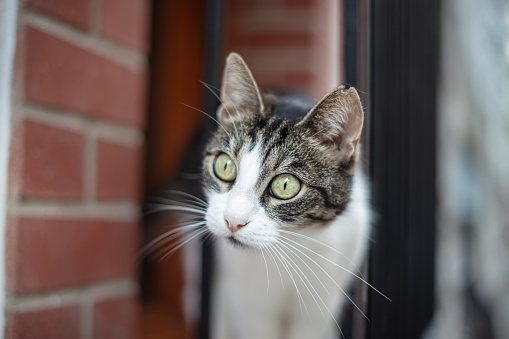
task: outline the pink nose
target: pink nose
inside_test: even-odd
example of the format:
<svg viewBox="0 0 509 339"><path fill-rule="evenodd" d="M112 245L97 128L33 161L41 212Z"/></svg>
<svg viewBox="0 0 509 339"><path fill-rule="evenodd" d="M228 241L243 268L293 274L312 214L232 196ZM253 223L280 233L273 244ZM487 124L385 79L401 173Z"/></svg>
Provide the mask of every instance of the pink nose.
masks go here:
<svg viewBox="0 0 509 339"><path fill-rule="evenodd" d="M225 216L225 220L227 228L233 233L237 232L239 229L247 225L250 222L240 219L234 218L229 216Z"/></svg>

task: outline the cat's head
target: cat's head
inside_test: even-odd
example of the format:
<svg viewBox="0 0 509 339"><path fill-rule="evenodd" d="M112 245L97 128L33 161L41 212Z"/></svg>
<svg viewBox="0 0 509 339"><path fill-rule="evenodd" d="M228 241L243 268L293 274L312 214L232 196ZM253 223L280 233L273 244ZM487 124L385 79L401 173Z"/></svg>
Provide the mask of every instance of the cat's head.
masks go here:
<svg viewBox="0 0 509 339"><path fill-rule="evenodd" d="M359 153L358 145L363 123L363 112L361 102L355 89L342 86L335 88L316 104L306 107L301 100L284 98L261 92L246 64L238 54L231 53L227 58L221 91L222 104L217 110L217 119L220 124L214 136L207 146L203 164L203 178L209 205L206 215L207 226L212 233L238 247L263 247L277 240L279 229L295 229L324 227L344 210L350 199L352 180ZM302 117L290 119L292 107L295 112L303 111ZM279 114L284 100L286 114Z"/></svg>

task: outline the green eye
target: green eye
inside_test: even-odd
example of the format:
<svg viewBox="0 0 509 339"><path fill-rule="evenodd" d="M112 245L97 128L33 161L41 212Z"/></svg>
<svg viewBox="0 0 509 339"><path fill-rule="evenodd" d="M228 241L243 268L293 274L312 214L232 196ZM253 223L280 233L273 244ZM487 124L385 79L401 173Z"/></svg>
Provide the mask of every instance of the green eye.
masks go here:
<svg viewBox="0 0 509 339"><path fill-rule="evenodd" d="M215 175L220 179L224 181L229 182L235 180L237 173L236 166L231 157L224 153L220 153L216 158L213 166Z"/></svg>
<svg viewBox="0 0 509 339"><path fill-rule="evenodd" d="M301 184L299 180L294 176L290 174L280 174L275 177L272 181L270 186L272 194L277 198L285 200L292 198L298 194L301 188Z"/></svg>

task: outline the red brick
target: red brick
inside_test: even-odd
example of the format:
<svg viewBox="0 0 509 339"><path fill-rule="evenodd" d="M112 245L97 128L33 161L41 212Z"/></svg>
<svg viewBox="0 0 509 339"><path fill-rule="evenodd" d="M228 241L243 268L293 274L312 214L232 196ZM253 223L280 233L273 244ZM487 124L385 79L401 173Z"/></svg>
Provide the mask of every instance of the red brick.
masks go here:
<svg viewBox="0 0 509 339"><path fill-rule="evenodd" d="M5 246L5 251L6 259L5 261L6 291L11 291L15 285L16 281L18 266L17 262L18 254L17 248L18 228L19 217L16 216L9 212L6 219Z"/></svg>
<svg viewBox="0 0 509 339"><path fill-rule="evenodd" d="M90 18L91 0L23 0L27 7L33 8L74 25L85 30L90 27Z"/></svg>
<svg viewBox="0 0 509 339"><path fill-rule="evenodd" d="M11 339L48 338L80 338L80 311L78 305L67 305L58 307L34 310L26 311L6 311L6 338Z"/></svg>
<svg viewBox="0 0 509 339"><path fill-rule="evenodd" d="M322 1L320 0L283 0L283 4L288 8L295 8L306 7L304 8L319 6Z"/></svg>
<svg viewBox="0 0 509 339"><path fill-rule="evenodd" d="M134 222L121 222L94 220L62 219L48 219L21 217L18 221L14 258L16 267L9 269L16 276L10 281L11 289L16 293L28 293L73 286L119 277L134 276L136 272L135 258L138 247L138 224Z"/></svg>
<svg viewBox="0 0 509 339"><path fill-rule="evenodd" d="M23 129L23 122L13 118L12 125L10 147L9 153L8 174L8 196L13 197L18 197L21 190L22 184L23 170L23 142L24 136Z"/></svg>
<svg viewBox="0 0 509 339"><path fill-rule="evenodd" d="M97 144L97 179L96 190L97 198L109 200L116 199L124 200L139 201L141 197L142 165L142 152L140 147L136 148L130 148L105 141L100 140Z"/></svg>
<svg viewBox="0 0 509 339"><path fill-rule="evenodd" d="M275 34L277 33L263 34L254 34L246 36L240 38L240 43L243 45L247 45L251 47L276 47L299 46L310 46L314 41L314 34L307 32L300 33L283 33Z"/></svg>
<svg viewBox="0 0 509 339"><path fill-rule="evenodd" d="M282 6L282 1L280 0L251 0L247 1L232 1L231 7L238 8L248 9L259 8L277 8Z"/></svg>
<svg viewBox="0 0 509 339"><path fill-rule="evenodd" d="M79 199L83 196L84 158L84 149L85 141L83 135L29 121L24 121L23 126L23 154L22 187L21 192L24 197L37 198L64 199Z"/></svg>
<svg viewBox="0 0 509 339"><path fill-rule="evenodd" d="M299 87L310 86L308 85L316 81L317 81L317 77L313 74L305 71L302 72L300 72L288 73L283 76L284 81L288 84L291 85L296 85Z"/></svg>
<svg viewBox="0 0 509 339"><path fill-rule="evenodd" d="M316 75L305 71L300 72L291 72L279 74L260 74L256 77L257 81L262 87L269 88L291 89L305 92L319 81Z"/></svg>
<svg viewBox="0 0 509 339"><path fill-rule="evenodd" d="M108 119L135 126L143 126L145 110L145 70L134 71L56 37L32 27L26 27L26 39L24 89L26 97L29 101L61 109L74 111L92 117Z"/></svg>
<svg viewBox="0 0 509 339"><path fill-rule="evenodd" d="M124 339L135 338L139 338L139 303L137 298L132 296L122 298L103 300L98 302L94 305L93 336L94 339L101 339L120 338Z"/></svg>
<svg viewBox="0 0 509 339"><path fill-rule="evenodd" d="M103 0L102 15L102 31L103 35L144 53L148 51L149 42L148 27L150 16L150 1L144 0Z"/></svg>

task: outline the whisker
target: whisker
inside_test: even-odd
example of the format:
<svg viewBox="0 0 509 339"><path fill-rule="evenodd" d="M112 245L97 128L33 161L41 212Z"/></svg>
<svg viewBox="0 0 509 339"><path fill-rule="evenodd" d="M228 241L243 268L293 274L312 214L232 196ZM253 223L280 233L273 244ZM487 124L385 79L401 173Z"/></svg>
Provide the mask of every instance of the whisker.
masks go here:
<svg viewBox="0 0 509 339"><path fill-rule="evenodd" d="M151 253L161 246L160 242L180 232L183 232L195 229L201 226L205 225L205 222L200 222L198 223L188 224L175 228L160 235L153 239L145 245L143 247L139 252L138 257L145 256Z"/></svg>
<svg viewBox="0 0 509 339"><path fill-rule="evenodd" d="M275 244L271 247L275 254L277 258L278 257L289 276L296 290L298 297L299 305L302 317L303 319L304 317L303 308L302 308L304 305L304 308L309 318L311 316L310 315L306 305L294 278L287 264L280 251L276 246L276 244Z"/></svg>
<svg viewBox="0 0 509 339"><path fill-rule="evenodd" d="M213 236L212 232L209 232L205 233L205 234L203 238L203 241L205 241L209 239L212 239L210 240L214 241L217 239Z"/></svg>
<svg viewBox="0 0 509 339"><path fill-rule="evenodd" d="M207 208L200 205L194 204L193 205L191 201L181 201L173 200L165 198L158 198L159 202L150 202L145 204L146 207L153 207L174 206L178 206L182 207L191 208L202 211L206 211Z"/></svg>
<svg viewBox="0 0 509 339"><path fill-rule="evenodd" d="M153 201L155 203L176 204L185 204L189 206L196 207L204 209L205 209L209 206L200 201L189 199L179 200L175 200L168 197L154 197L149 201Z"/></svg>
<svg viewBox="0 0 509 339"><path fill-rule="evenodd" d="M286 230L280 230L280 232L299 237L310 241L326 247L331 250L340 255L353 265L353 267L357 270L358 274L362 277L362 273L352 260L341 252L334 248L320 241L306 235Z"/></svg>
<svg viewBox="0 0 509 339"><path fill-rule="evenodd" d="M272 259L276 267L280 277L281 283L283 290L284 291L285 291L285 287L282 276L279 266L276 259L275 258L271 250L270 246L267 247L268 252L267 252L268 254Z"/></svg>
<svg viewBox="0 0 509 339"><path fill-rule="evenodd" d="M317 291L314 289L313 285L309 280L306 275L295 262L288 253L284 252L282 248L278 246L282 251L283 255L289 260L296 273L304 284L304 285L308 290L308 291L315 301L320 310L319 305L314 297L313 293L309 290L308 283L311 288L312 288L316 295L318 295ZM287 248L284 244L280 243L278 243L278 245L282 245L283 247L287 249ZM305 281L304 281L302 277L304 277ZM298 271L295 270L297 269Z"/></svg>
<svg viewBox="0 0 509 339"><path fill-rule="evenodd" d="M212 89L209 85L204 82L200 80L201 83L218 99L227 112L228 115L232 123L236 133L237 139L240 143L240 137L233 118L230 112L224 102Z"/></svg>
<svg viewBox="0 0 509 339"><path fill-rule="evenodd" d="M351 275L359 280L371 288L383 297L390 301L392 301L391 299L386 296L372 285L369 283L364 279L350 270L342 266L323 256L316 252L297 242L288 238L285 239L297 245L302 247L334 265L348 273L352 274Z"/></svg>
<svg viewBox="0 0 509 339"><path fill-rule="evenodd" d="M231 139L232 137L228 132L224 126L217 120L213 117L207 113L199 109L186 104L181 102L181 104L195 110L204 114L216 122L225 132Z"/></svg>
<svg viewBox="0 0 509 339"><path fill-rule="evenodd" d="M290 247L294 249L303 255L310 260L320 268L331 280L340 290L345 296L354 306L364 317L369 323L370 321L363 311L362 311L350 297L330 275L325 269L321 267L318 263L303 252L294 246L286 242L280 238L279 241L283 244L285 244ZM313 273L314 274L313 270L309 267L305 261L301 259L308 267ZM321 282L325 289L325 287L319 278L320 284ZM287 249L289 250L293 252L291 249ZM330 297L330 292L329 295Z"/></svg>
<svg viewBox="0 0 509 339"><path fill-rule="evenodd" d="M325 304L315 289L312 284L301 269L300 268L291 258L287 253L285 253L283 249L276 245L278 247L279 247L282 252L284 257L289 261L288 263L293 269L296 274L302 282L304 286L307 290L310 295L313 299L319 310L324 318L325 322L327 322L327 318L326 318L320 305L316 299L315 296L311 290L311 288L314 292L322 302L326 308Z"/></svg>
<svg viewBox="0 0 509 339"><path fill-rule="evenodd" d="M281 238L279 238L280 244L289 251L304 264L315 277L320 283L329 296L330 297L332 298L332 296L326 287L321 280L314 271L296 252L291 249L292 246L283 241ZM321 267L317 264L317 266Z"/></svg>
<svg viewBox="0 0 509 339"><path fill-rule="evenodd" d="M287 253L286 255L287 257L293 264L301 273L304 277L306 279L307 283L305 282L297 271L296 270L297 275L298 275L311 296L315 302L322 315L323 316L326 323L327 323L327 319L320 305L309 288L310 286L316 295L323 305L326 310L329 314L334 322L341 333L342 337L344 338L343 332L342 332L341 328L335 318L335 317L325 303L318 293L304 273L298 266L290 257ZM278 245L282 245L280 242ZM309 283L309 287L308 286Z"/></svg>
<svg viewBox="0 0 509 339"><path fill-rule="evenodd" d="M262 248L260 248L260 252L262 255L263 260L265 264L267 280L267 290L266 295L267 293L267 299L269 294L270 281L268 267L266 259L264 253L264 249Z"/></svg>
<svg viewBox="0 0 509 339"><path fill-rule="evenodd" d="M185 199L187 200L182 200L182 202L187 204L190 205L203 208L203 209L207 209L208 207L208 205L205 205L198 201L197 201L190 199Z"/></svg>
<svg viewBox="0 0 509 339"><path fill-rule="evenodd" d="M166 238L161 240L158 244L156 244L151 252L155 253L151 255L156 258L160 258L165 255L167 251L184 239L185 239L199 230L195 228L195 229L182 230Z"/></svg>
<svg viewBox="0 0 509 339"><path fill-rule="evenodd" d="M188 193L176 190L166 190L165 192L172 194L176 194L188 197L189 198L194 199L200 202L205 206L208 206L208 203L204 200L193 195Z"/></svg>
<svg viewBox="0 0 509 339"><path fill-rule="evenodd" d="M163 211L177 211L193 213L202 215L206 215L204 210L197 210L197 209L180 206L172 205L162 205L159 207L154 207L146 211L145 210L144 216Z"/></svg>
<svg viewBox="0 0 509 339"><path fill-rule="evenodd" d="M227 94L225 94L226 96L233 106L238 115L240 119L240 123L242 138L244 138L244 132L243 127L242 116L236 106L231 99ZM220 89L210 84L208 84L202 81L199 81L205 86L212 92L212 88L213 89L220 93L222 92ZM221 102L224 105L223 101L216 96L216 98L218 98ZM214 91L213 94L215 94Z"/></svg>
<svg viewBox="0 0 509 339"><path fill-rule="evenodd" d="M184 241L177 246L173 248L160 259L161 260L163 260L167 258L177 250L191 241L195 239L201 235L209 231L205 228L201 230L196 232L195 234L189 237Z"/></svg>
<svg viewBox="0 0 509 339"><path fill-rule="evenodd" d="M187 214L183 214L178 217L182 220L182 222L172 225L172 227L176 227L187 224L190 222L194 222L200 220L200 221L204 221L204 219L202 215Z"/></svg>

